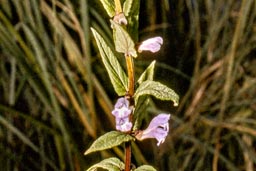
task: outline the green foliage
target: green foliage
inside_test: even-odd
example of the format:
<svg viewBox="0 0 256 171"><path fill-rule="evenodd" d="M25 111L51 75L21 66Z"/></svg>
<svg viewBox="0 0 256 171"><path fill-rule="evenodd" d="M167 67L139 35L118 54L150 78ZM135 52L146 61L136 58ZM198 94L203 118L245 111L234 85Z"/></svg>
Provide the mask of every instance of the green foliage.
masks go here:
<svg viewBox="0 0 256 171"><path fill-rule="evenodd" d="M115 10L115 7L114 0L100 0L102 4L103 5L105 10L111 19L116 13Z"/></svg>
<svg viewBox="0 0 256 171"><path fill-rule="evenodd" d="M111 102L108 97L98 79L95 75L87 66L92 66L89 60L91 49L88 49L88 42L83 38L92 33L86 33L80 24L79 17L85 18L88 13L78 14L78 7L68 1L62 3L58 1L4 1L0 1L0 76L0 104L1 121L0 126L0 148L5 147L6 150L0 155L0 164L3 170L75 170L74 164L81 169L87 168L88 162L83 159L78 142L81 142L81 138L76 139L77 135L89 139L95 136L95 110L94 101L91 95L100 97L95 101L99 103L99 108L105 112L110 110ZM85 1L80 0L81 8L90 5ZM97 21L96 26L102 23ZM93 85L94 91L89 86ZM26 156L37 156L32 158ZM4 2L4 8L1 7ZM111 126L111 120L109 122Z"/></svg>
<svg viewBox="0 0 256 171"><path fill-rule="evenodd" d="M149 95L145 95L138 97L138 98L136 102L136 107L134 113L134 121L135 119L134 128L132 129L137 130L141 125L142 119L145 118L146 118L148 105L149 105ZM140 76L137 82L139 85L145 81L147 80L151 80L152 81L154 77L154 73L155 65L156 61L152 61L151 63Z"/></svg>
<svg viewBox="0 0 256 171"><path fill-rule="evenodd" d="M137 82L139 83L137 84L140 84L145 81L148 80L154 81L153 80L154 76L154 72L155 66L156 61L155 60L151 62L151 63L140 76Z"/></svg>
<svg viewBox="0 0 256 171"><path fill-rule="evenodd" d="M89 171L94 171L98 169L96 168L101 168L105 169L109 171L119 171L124 169L124 163L117 158L113 158L115 157L111 158L105 159L98 163L92 166L88 169L86 170Z"/></svg>
<svg viewBox="0 0 256 171"><path fill-rule="evenodd" d="M138 33L139 23L140 1L138 0L126 0L123 5L123 11L126 17L127 17L128 23L127 30L130 35L131 35L132 39L136 42L138 41Z"/></svg>
<svg viewBox="0 0 256 171"><path fill-rule="evenodd" d="M97 139L94 142L90 147L84 154L86 155L92 152L100 151L103 150L112 148L121 144L125 142L131 141L134 140L134 137L133 137L128 134L123 133L121 132L115 131L111 131L101 136Z"/></svg>
<svg viewBox="0 0 256 171"><path fill-rule="evenodd" d="M134 171L156 171L156 169L151 166L147 165L142 165L144 166L141 166L135 169Z"/></svg>
<svg viewBox="0 0 256 171"><path fill-rule="evenodd" d="M157 99L164 100L172 100L174 104L174 106L177 106L179 102L179 97L173 90L166 86L158 82L150 80L149 80L142 82L136 91L134 97L135 95L135 99L136 103L137 101L140 96L147 95L151 95L157 98Z"/></svg>
<svg viewBox="0 0 256 171"><path fill-rule="evenodd" d="M138 5L137 4L133 4L134 2L134 0L126 0L123 5L123 12L125 15L126 16L133 16L129 14L133 11L131 10L134 10L134 8L138 8Z"/></svg>
<svg viewBox="0 0 256 171"><path fill-rule="evenodd" d="M97 44L99 48L102 60L107 70L112 84L116 92L119 96L124 96L128 89L128 80L126 75L118 61L114 54L107 44L105 42L101 36L92 28L92 31L96 40Z"/></svg>
<svg viewBox="0 0 256 171"><path fill-rule="evenodd" d="M100 35L92 28L92 31L97 43L101 56L103 62L116 92L120 96L126 96L130 101L130 102L126 99L129 103L135 99L135 105L129 106L125 106L120 102L115 107L116 112L118 112L117 117L115 114L116 125L121 125L120 128L116 128L122 132L114 131L107 133L95 140L88 150L84 153L86 155L92 152L100 151L115 147L123 143L127 142L125 148L126 159L125 162L125 169L126 171L130 170L131 160L130 162L131 145L130 141L134 140L134 135L139 127L140 122L146 109L148 95L151 95L161 100L172 100L177 107L178 104L179 96L171 89L161 83L153 81L155 62L154 60L142 74L137 82L139 83L139 87L134 90L135 79L134 70L135 70L132 57L137 58L137 53L134 41L126 30L125 26L120 24L127 25L125 18L118 19L110 20L113 31L113 38L116 51L123 54L126 59L128 78L125 75L116 57ZM133 2L129 0L125 2L124 14L128 14L132 8ZM127 108L127 113L130 109L134 108L136 113L131 112L127 115L133 115L136 117L124 116L128 114L123 113L123 108ZM120 11L120 0L115 1L116 9L116 15L119 15ZM148 166L143 166L136 169L137 170L156 170L152 167ZM107 4L104 4L107 1L102 1L104 7L106 11L110 10ZM135 132L133 133L130 126L133 122L136 124L133 128ZM141 100L137 108L137 103L139 98ZM102 165L100 161L95 167ZM125 128L127 123L129 128ZM129 83L127 86L127 78ZM131 118L135 119L135 123L132 119ZM122 19L124 21L118 21Z"/></svg>
<svg viewBox="0 0 256 171"><path fill-rule="evenodd" d="M117 52L124 53L126 55L130 55L136 58L137 57L137 53L134 46L134 42L129 35L126 30L123 29L122 26L111 20L111 22L113 29L113 38L115 42L115 48Z"/></svg>

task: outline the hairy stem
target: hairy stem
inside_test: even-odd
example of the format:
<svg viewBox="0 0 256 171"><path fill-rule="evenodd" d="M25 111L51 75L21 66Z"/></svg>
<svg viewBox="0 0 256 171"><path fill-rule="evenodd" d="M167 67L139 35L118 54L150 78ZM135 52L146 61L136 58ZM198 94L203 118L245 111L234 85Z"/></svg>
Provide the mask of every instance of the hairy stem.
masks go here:
<svg viewBox="0 0 256 171"><path fill-rule="evenodd" d="M122 8L121 5L120 0L115 0L115 10L116 14L118 14L122 12Z"/></svg>
<svg viewBox="0 0 256 171"><path fill-rule="evenodd" d="M129 55L127 56L126 57L126 61L128 76L128 95L130 99L133 97L134 93L134 66L132 57Z"/></svg>
<svg viewBox="0 0 256 171"><path fill-rule="evenodd" d="M130 171L131 163L131 142L126 142L125 145L125 171Z"/></svg>
<svg viewBox="0 0 256 171"><path fill-rule="evenodd" d="M127 95L129 99L130 103L131 106L135 105L133 103L134 87L134 69L133 58L129 55L128 55L124 58L126 58L126 62L128 75L128 90ZM131 142L126 142L125 145L125 171L130 171L131 161ZM131 116L130 121L132 118Z"/></svg>

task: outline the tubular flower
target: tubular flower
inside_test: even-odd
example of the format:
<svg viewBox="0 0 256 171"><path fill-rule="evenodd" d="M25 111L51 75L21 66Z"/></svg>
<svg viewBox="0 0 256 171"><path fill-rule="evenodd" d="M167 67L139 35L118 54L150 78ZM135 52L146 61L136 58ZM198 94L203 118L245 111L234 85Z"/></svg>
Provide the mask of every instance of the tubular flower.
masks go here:
<svg viewBox="0 0 256 171"><path fill-rule="evenodd" d="M158 142L157 145L158 146L165 141L167 134L168 136L169 129L169 125L168 121L169 121L171 115L169 114L160 114L158 115L152 119L147 129L144 130L139 132L136 136L137 139L140 140L146 139L149 138L156 138Z"/></svg>
<svg viewBox="0 0 256 171"><path fill-rule="evenodd" d="M157 36L157 37L150 38L142 42L138 49L138 52L142 53L140 52L144 51L152 51L150 52L154 53L160 50L162 43L163 45L163 41L162 37Z"/></svg>
<svg viewBox="0 0 256 171"><path fill-rule="evenodd" d="M116 129L122 132L126 132L130 131L132 127L132 123L129 121L129 117L117 118L116 116Z"/></svg>
<svg viewBox="0 0 256 171"><path fill-rule="evenodd" d="M123 97L118 99L114 107L114 111L113 109L112 113L115 117L116 125L116 129L122 132L126 132L131 130L132 127L132 123L130 122L129 117L132 111L133 110L129 109L129 101L125 98Z"/></svg>

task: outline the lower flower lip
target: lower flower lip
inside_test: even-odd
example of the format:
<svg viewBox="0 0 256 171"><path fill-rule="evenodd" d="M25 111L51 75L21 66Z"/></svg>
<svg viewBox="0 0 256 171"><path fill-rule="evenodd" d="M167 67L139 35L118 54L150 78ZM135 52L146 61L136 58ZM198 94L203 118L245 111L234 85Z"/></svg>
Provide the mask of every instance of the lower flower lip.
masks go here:
<svg viewBox="0 0 256 171"><path fill-rule="evenodd" d="M151 121L147 129L143 130L144 131L139 131L139 132L136 136L137 139L139 140L143 140L149 138L156 138L158 142L157 144L158 146L165 141L166 137L168 134L169 130L169 126L168 122L170 118L170 114L160 114L156 116L151 120Z"/></svg>
<svg viewBox="0 0 256 171"><path fill-rule="evenodd" d="M122 132L126 132L130 131L133 125L132 124L130 121L129 116L132 112L132 111L129 107L129 101L124 97L122 97L118 99L115 105L115 107L112 113L115 117L116 125L116 130L118 130Z"/></svg>

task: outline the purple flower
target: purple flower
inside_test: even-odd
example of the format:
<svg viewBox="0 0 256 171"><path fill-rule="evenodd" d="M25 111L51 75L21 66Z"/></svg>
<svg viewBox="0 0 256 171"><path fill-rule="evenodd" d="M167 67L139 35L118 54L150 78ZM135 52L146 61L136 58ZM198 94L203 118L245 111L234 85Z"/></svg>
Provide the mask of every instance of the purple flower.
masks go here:
<svg viewBox="0 0 256 171"><path fill-rule="evenodd" d="M160 36L156 37L150 38L142 42L138 49L138 52L147 51L152 51L150 52L154 53L160 50L162 43L163 45L163 41L162 37L158 37Z"/></svg>
<svg viewBox="0 0 256 171"><path fill-rule="evenodd" d="M147 129L144 130L139 132L136 136L137 139L140 140L146 139L149 138L156 138L158 142L157 145L158 146L165 141L167 134L168 136L169 129L169 125L168 121L169 121L171 115L169 114L160 114L158 115L152 119Z"/></svg>
<svg viewBox="0 0 256 171"><path fill-rule="evenodd" d="M129 115L128 117L118 118L116 116L116 129L122 132L127 132L131 130L132 126L132 124L129 120Z"/></svg>
<svg viewBox="0 0 256 171"><path fill-rule="evenodd" d="M126 98L122 97L118 99L114 107L114 110L112 112L113 115L118 118L121 118L129 116L131 113L131 109L129 109L129 102Z"/></svg>
<svg viewBox="0 0 256 171"><path fill-rule="evenodd" d="M122 97L118 99L114 107L114 111L113 109L112 113L115 117L116 125L116 129L122 132L126 132L131 130L132 126L132 124L129 119L129 117L132 111L129 107L129 102L126 98Z"/></svg>

